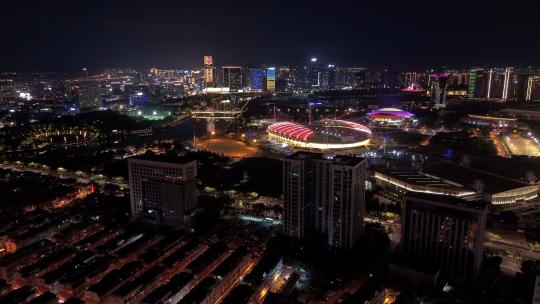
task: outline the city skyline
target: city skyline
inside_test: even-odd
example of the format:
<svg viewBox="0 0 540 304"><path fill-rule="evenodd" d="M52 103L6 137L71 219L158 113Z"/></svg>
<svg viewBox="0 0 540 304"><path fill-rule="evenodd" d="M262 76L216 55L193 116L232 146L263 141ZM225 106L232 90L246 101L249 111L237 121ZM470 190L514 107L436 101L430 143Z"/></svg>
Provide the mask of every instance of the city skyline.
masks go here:
<svg viewBox="0 0 540 304"><path fill-rule="evenodd" d="M539 4L493 1L283 1L190 1L38 1L6 2L0 11L0 157L0 303L65 304L175 303L182 304L293 304L540 303L540 73Z"/></svg>
<svg viewBox="0 0 540 304"><path fill-rule="evenodd" d="M0 49L0 71L75 71L83 67L95 70L107 67L124 67L147 68L155 66L166 68L181 67L200 68L200 57L206 54L215 56L215 66L256 63L283 64L303 64L307 58L318 57L325 64L360 66L388 66L399 69L416 69L444 66L527 66L540 64L537 58L540 43L533 38L540 28L534 21L534 5L505 5L484 1L468 3L458 0L442 8L427 2L358 3L350 1L331 3L296 1L292 3L277 1L269 3L241 1L226 4L201 1L194 3L148 3L137 1L108 3L101 1L76 5L60 1L53 3L35 2L31 4L9 3L1 12L0 25L6 29L4 39L9 47Z"/></svg>

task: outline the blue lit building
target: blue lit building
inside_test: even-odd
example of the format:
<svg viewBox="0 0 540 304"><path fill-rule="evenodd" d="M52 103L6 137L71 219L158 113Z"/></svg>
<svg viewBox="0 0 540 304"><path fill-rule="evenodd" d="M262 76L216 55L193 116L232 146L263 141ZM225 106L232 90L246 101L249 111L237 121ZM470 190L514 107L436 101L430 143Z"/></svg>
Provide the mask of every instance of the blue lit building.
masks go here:
<svg viewBox="0 0 540 304"><path fill-rule="evenodd" d="M263 90L263 70L259 68L251 68L249 71L249 80L250 78L249 87L253 90Z"/></svg>
<svg viewBox="0 0 540 304"><path fill-rule="evenodd" d="M129 101L130 105L134 105L136 106L148 104L149 100L149 98L148 94L144 94L143 92L138 92L134 94L131 94L129 97Z"/></svg>

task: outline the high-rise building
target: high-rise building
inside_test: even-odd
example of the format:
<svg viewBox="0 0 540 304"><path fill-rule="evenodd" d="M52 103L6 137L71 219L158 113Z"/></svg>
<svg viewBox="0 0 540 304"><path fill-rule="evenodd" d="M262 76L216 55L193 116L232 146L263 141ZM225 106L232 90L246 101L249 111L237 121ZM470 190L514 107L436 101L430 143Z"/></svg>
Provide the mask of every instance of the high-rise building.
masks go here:
<svg viewBox="0 0 540 304"><path fill-rule="evenodd" d="M324 89L328 89L332 90L336 89L336 69L335 65L331 64L329 64L322 74L322 88Z"/></svg>
<svg viewBox="0 0 540 304"><path fill-rule="evenodd" d="M227 87L230 91L235 92L242 88L242 71L241 67L237 66L224 66L222 70L222 75L223 87Z"/></svg>
<svg viewBox="0 0 540 304"><path fill-rule="evenodd" d="M102 106L102 100L101 93L102 95L102 90L100 86L96 84L90 84L88 85L84 85L79 87L78 94L78 105L80 109L88 109L97 108Z"/></svg>
<svg viewBox="0 0 540 304"><path fill-rule="evenodd" d="M248 82L247 86L253 91L262 91L263 89L263 70L260 68L250 68L248 72Z"/></svg>
<svg viewBox="0 0 540 304"><path fill-rule="evenodd" d="M503 87L502 98L503 100L507 100L514 99L515 95L514 93L515 81L514 69L511 67L506 67L504 73L504 78Z"/></svg>
<svg viewBox="0 0 540 304"><path fill-rule="evenodd" d="M540 100L540 76L536 75L532 75L528 77L527 82L526 91L526 95L525 100L527 101Z"/></svg>
<svg viewBox="0 0 540 304"><path fill-rule="evenodd" d="M283 229L284 234L296 238L303 238L311 227L311 217L312 209L310 188L311 179L309 178L312 174L312 154L297 153L283 160L283 198L284 202Z"/></svg>
<svg viewBox="0 0 540 304"><path fill-rule="evenodd" d="M284 233L292 237L302 238L310 231L325 235L329 246L351 248L363 231L364 205L366 160L361 158L340 156L332 157L326 157L321 154L302 152L298 152L284 159L283 172L284 210L283 222Z"/></svg>
<svg viewBox="0 0 540 304"><path fill-rule="evenodd" d="M307 75L306 84L306 89L317 89L321 88L322 78L322 70L317 58L311 58L309 66L307 68L307 72L306 77Z"/></svg>
<svg viewBox="0 0 540 304"><path fill-rule="evenodd" d="M213 57L211 56L204 56L204 77L205 87L213 87L215 82L214 72L213 61Z"/></svg>
<svg viewBox="0 0 540 304"><path fill-rule="evenodd" d="M477 74L475 70L474 70L470 72L468 88L467 93L467 99L474 99L475 95L476 88Z"/></svg>
<svg viewBox="0 0 540 304"><path fill-rule="evenodd" d="M165 162L160 159L158 160L142 158L130 158L128 161L128 168L130 192L131 210L133 217L145 221L177 227L181 227L184 223L186 215L197 207L196 188L197 165L195 161L184 160L180 158L174 159L174 162Z"/></svg>
<svg viewBox="0 0 540 304"><path fill-rule="evenodd" d="M404 198L402 206L401 229L401 241L400 245L401 253L411 261L427 265L432 265L441 268L442 274L461 282L470 282L478 275L482 262L484 237L487 214L487 204L483 202L472 202L452 197L410 192Z"/></svg>
<svg viewBox="0 0 540 304"><path fill-rule="evenodd" d="M334 72L335 74L334 78L335 84L335 88L339 89L350 88L348 89L355 88L360 88L366 85L367 79L367 68L358 68L352 67L350 68L335 68Z"/></svg>
<svg viewBox="0 0 540 304"><path fill-rule="evenodd" d="M430 76L431 100L436 107L446 106L446 102L448 83L448 74L434 74Z"/></svg>
<svg viewBox="0 0 540 304"><path fill-rule="evenodd" d="M295 83L294 74L294 68L286 67L281 67L277 68L276 83L276 90L284 92L294 88L294 81Z"/></svg>
<svg viewBox="0 0 540 304"><path fill-rule="evenodd" d="M504 74L497 70L497 69L492 68L487 71L487 92L486 99L501 99L503 95L504 78Z"/></svg>
<svg viewBox="0 0 540 304"><path fill-rule="evenodd" d="M519 79L516 76L512 67L508 67L503 69L499 68L491 68L486 70L482 69L473 69L469 75L469 79L467 97L469 99L486 99L509 100L519 98L516 85Z"/></svg>
<svg viewBox="0 0 540 304"><path fill-rule="evenodd" d="M417 72L404 72L406 73L401 73L400 76L399 83L402 88L413 87L420 85L420 81L422 74Z"/></svg>
<svg viewBox="0 0 540 304"><path fill-rule="evenodd" d="M485 69L480 68L476 68L471 70L467 95L467 99L483 99L487 98L488 94L488 87L489 73L484 70Z"/></svg>
<svg viewBox="0 0 540 304"><path fill-rule="evenodd" d="M275 91L276 89L276 71L275 67L270 67L266 69L266 90L269 91Z"/></svg>

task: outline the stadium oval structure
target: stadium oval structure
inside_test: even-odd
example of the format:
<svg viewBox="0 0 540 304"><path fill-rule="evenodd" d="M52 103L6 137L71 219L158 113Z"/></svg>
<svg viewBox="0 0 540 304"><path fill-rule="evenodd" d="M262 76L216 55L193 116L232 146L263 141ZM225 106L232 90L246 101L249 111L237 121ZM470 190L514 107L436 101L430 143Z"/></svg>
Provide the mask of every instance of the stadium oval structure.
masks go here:
<svg viewBox="0 0 540 304"><path fill-rule="evenodd" d="M369 144L371 132L366 126L351 121L331 119L322 119L310 125L305 125L294 122L279 122L271 125L267 128L267 132L270 139L298 148L313 150L325 150L358 148Z"/></svg>
<svg viewBox="0 0 540 304"><path fill-rule="evenodd" d="M414 114L397 108L380 108L382 109L373 110L366 115L370 118L369 119L380 124L400 125L407 121L414 121L415 119Z"/></svg>

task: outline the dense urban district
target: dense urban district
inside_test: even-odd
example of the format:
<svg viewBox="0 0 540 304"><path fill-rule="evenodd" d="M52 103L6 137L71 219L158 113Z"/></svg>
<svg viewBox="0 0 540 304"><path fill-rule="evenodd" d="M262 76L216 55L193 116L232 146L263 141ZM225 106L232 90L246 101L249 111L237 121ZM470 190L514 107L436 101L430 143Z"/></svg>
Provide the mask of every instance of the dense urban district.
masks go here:
<svg viewBox="0 0 540 304"><path fill-rule="evenodd" d="M115 68L97 72L83 68L77 73L0 73L0 303L138 303L227 304L260 303L540 303L540 179L540 69L513 67L479 67L417 71L396 71L389 68L340 67L313 57L300 66L255 65L215 67L213 57L205 55L198 70L180 70Z"/></svg>

